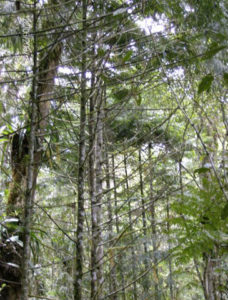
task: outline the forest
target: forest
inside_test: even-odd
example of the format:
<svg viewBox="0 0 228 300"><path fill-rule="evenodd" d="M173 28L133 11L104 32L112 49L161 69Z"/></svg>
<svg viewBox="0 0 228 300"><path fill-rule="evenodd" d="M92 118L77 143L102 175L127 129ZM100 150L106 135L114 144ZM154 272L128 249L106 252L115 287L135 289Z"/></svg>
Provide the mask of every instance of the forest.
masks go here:
<svg viewBox="0 0 228 300"><path fill-rule="evenodd" d="M228 300L228 74L228 1L222 0L5 0L0 2L0 233L0 300L198 300Z"/></svg>

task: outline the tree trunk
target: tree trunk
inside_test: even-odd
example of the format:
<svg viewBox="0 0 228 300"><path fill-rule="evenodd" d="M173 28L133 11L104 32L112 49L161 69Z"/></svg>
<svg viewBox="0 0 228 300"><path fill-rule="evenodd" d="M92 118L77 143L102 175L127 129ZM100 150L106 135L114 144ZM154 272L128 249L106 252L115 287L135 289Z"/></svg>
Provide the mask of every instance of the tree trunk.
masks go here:
<svg viewBox="0 0 228 300"><path fill-rule="evenodd" d="M84 218L85 212L84 208L85 196L85 170L86 148L86 135L85 131L86 121L86 104L87 100L86 95L86 68L87 70L86 61L86 42L87 34L86 30L87 24L86 25L87 11L87 1L83 0L82 5L83 24L82 25L82 61L81 66L82 70L81 87L81 92L80 115L80 129L79 144L79 148L78 187L78 203L77 220L76 243L76 259L74 287L74 300L82 300L82 289L83 267L83 236Z"/></svg>
<svg viewBox="0 0 228 300"><path fill-rule="evenodd" d="M215 269L218 265L219 257L217 251L217 247L215 243L213 249L207 251L202 253L203 261L204 265L203 276L203 285L205 300L218 300L220 297L220 293L218 287L218 279L216 274ZM204 158L202 162L202 168L207 164L211 165L211 161L214 161L217 152L218 146L217 138L213 128L210 128L210 126L206 126L207 135L214 137L213 143L210 147L211 153L207 153ZM213 184L213 179L210 172L205 174L201 174L202 183L202 188L206 191L210 189L210 185L205 183L203 179L205 179Z"/></svg>
<svg viewBox="0 0 228 300"><path fill-rule="evenodd" d="M136 300L138 299L137 294L137 287L135 279L136 277L136 270L135 263L136 265L135 256L135 252L133 246L134 243L133 242L134 240L132 232L131 234L131 241L132 239L131 246L131 252L132 266L133 284L133 299ZM127 167L127 161L125 153L124 155L124 165L125 175L126 191L129 208L129 220L130 226L129 226L131 233L133 230L132 221L131 206L131 202L129 198L130 197L129 188L128 172Z"/></svg>
<svg viewBox="0 0 228 300"><path fill-rule="evenodd" d="M117 235L121 234L120 233L119 224L118 212L117 197L117 187L116 183L115 166L115 159L113 154L112 157L112 168L113 186L114 192L115 210L115 224ZM123 259L121 253L118 255L117 270L118 272L119 270L121 280L122 292L122 299L125 300L126 300L125 289L125 283L124 276L122 268L123 262L122 263Z"/></svg>
<svg viewBox="0 0 228 300"><path fill-rule="evenodd" d="M36 138L36 132L37 108L37 88L36 78L37 68L37 38L34 34L34 42L33 65L33 80L30 104L31 109L30 122L29 146L26 185L25 200L24 211L23 230L24 228L23 237L23 243L22 270L21 281L22 287L21 300L28 300L29 292L29 269L30 249L29 245L30 241L30 232L31 224L32 208L33 198L35 190L34 191L35 186L33 186L34 180L34 162L35 162L34 158ZM34 3L33 26L33 31L36 32L37 30L37 23L36 4L36 0Z"/></svg>
<svg viewBox="0 0 228 300"><path fill-rule="evenodd" d="M40 59L40 64L38 68L36 65L37 56L36 41L36 35L34 35L34 77L31 97L30 118L27 124L28 128L27 132L20 132L15 134L12 139L12 148L11 152L12 162L12 177L6 211L10 221L17 219L18 227L22 223L24 227L23 230L23 238L19 234L19 240L23 239L24 247L22 247L21 241L17 242L10 241L9 238L18 234L14 231L9 233L9 229L6 237L1 239L0 248L0 259L3 263L0 272L0 285L8 284L2 289L0 299L5 300L11 300L28 299L29 283L28 279L29 247L29 241L31 222L31 214L36 183L39 168L41 163L42 145L48 120L50 101L50 94L52 94L54 85L54 80L59 62L62 48L60 43L54 44ZM37 19L34 11L34 31L37 30L36 25ZM25 213L23 218L23 208Z"/></svg>
<svg viewBox="0 0 228 300"><path fill-rule="evenodd" d="M144 263L145 270L146 272L149 268L149 261L147 245L146 238L147 240L147 232L146 225L147 227L146 220L145 205L143 180L142 167L142 161L141 148L139 148L138 158L139 160L139 168L140 188L141 201L142 209L142 218L143 232L144 240L143 244L144 250L144 256L145 254ZM149 282L148 273L143 279L143 285L145 296L148 297L149 295L149 288L150 284Z"/></svg>
<svg viewBox="0 0 228 300"><path fill-rule="evenodd" d="M173 300L174 300L174 291L173 276L172 259L169 255L168 261L169 271L169 278L168 282L170 294L170 299ZM167 216L167 227L168 239L169 239L170 231L170 224L169 220L170 216L170 209L169 198L167 198L167 204L166 208ZM169 240L168 240L168 246L169 254L171 251L171 244Z"/></svg>
<svg viewBox="0 0 228 300"><path fill-rule="evenodd" d="M106 182L107 194L108 216L109 222L108 228L109 240L109 251L110 259L109 257L110 262L109 267L109 287L110 291L108 292L112 293L116 290L117 286L116 279L116 264L115 260L114 253L112 250L112 246L113 244L112 240L114 235L113 234L113 225L112 221L113 217L111 200L110 193L110 187L111 189L110 180L110 172L109 159L107 151L107 146L106 144L105 159ZM115 294L110 298L113 300L117 300L117 295Z"/></svg>
<svg viewBox="0 0 228 300"><path fill-rule="evenodd" d="M102 267L103 251L103 247L99 245L101 241L101 231L100 227L102 210L102 168L103 156L102 158L103 150L103 96L101 93L100 89L98 89L98 93L96 101L96 122L94 134L95 142L93 149L94 149L94 163L95 171L94 169L95 181L95 191L94 196L92 199L92 237L91 262L91 272L92 276L91 281L91 300L98 300L101 293L103 282ZM100 85L100 81L97 77L97 89Z"/></svg>
<svg viewBox="0 0 228 300"><path fill-rule="evenodd" d="M153 186L152 182L153 180L152 167L151 148L152 148L151 143L149 143L148 150L148 157L150 168L150 198L151 204L150 208L151 212L151 222L152 234L153 254L153 260L154 268L153 266L154 288L155 290L154 295L154 299L156 300L160 300L159 282L158 265L157 267L158 262L157 255L157 237L155 208L155 204L153 198Z"/></svg>
<svg viewBox="0 0 228 300"><path fill-rule="evenodd" d="M212 257L209 253L205 253L203 256L204 264L204 274L203 278L204 282L204 290L205 300L217 300L216 295L215 287L214 264Z"/></svg>

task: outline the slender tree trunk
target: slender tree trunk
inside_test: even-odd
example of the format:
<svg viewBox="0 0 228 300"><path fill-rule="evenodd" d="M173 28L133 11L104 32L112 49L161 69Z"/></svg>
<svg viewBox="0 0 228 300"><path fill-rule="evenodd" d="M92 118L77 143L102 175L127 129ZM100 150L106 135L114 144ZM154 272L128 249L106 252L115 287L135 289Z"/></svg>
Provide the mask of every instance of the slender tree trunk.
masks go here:
<svg viewBox="0 0 228 300"><path fill-rule="evenodd" d="M95 189L96 183L94 163L95 162L94 155L94 147L93 134L90 133L90 144L89 165L89 169L90 193L91 209L92 235L91 240L92 238L91 255L91 266L90 264L91 272L91 300L95 299L96 289L96 275L95 270L96 272L95 256L94 248L93 244L94 234L95 227L94 229L93 217L95 217L94 207L96 204ZM90 125L94 124L94 116L93 113L90 117ZM91 102L93 101L90 101L90 112L91 110ZM93 129L91 125L91 130L93 133Z"/></svg>
<svg viewBox="0 0 228 300"><path fill-rule="evenodd" d="M30 249L29 245L30 241L31 218L32 216L32 207L34 191L35 186L33 186L34 180L34 158L36 138L36 131L37 123L36 125L37 115L37 76L37 38L34 34L34 40L33 63L33 80L30 104L31 109L30 122L29 147L28 168L27 166L28 172L26 181L25 204L24 211L23 230L24 228L23 237L23 247L22 266L22 270L21 281L22 287L21 300L28 300L29 292L29 269ZM36 0L34 2L33 28L33 31L36 32L37 30Z"/></svg>
<svg viewBox="0 0 228 300"><path fill-rule="evenodd" d="M144 250L144 256L145 254L144 263L145 271L149 269L149 259L148 255L147 242L146 243L147 237L147 231L146 227L147 227L146 221L145 204L144 187L143 182L142 163L142 159L141 148L139 148L138 158L139 160L139 169L140 187L141 202L142 208L142 218L143 230L144 240L143 244ZM148 296L149 294L149 285L150 287L148 276L147 274L143 279L143 286L145 295Z"/></svg>
<svg viewBox="0 0 228 300"><path fill-rule="evenodd" d="M108 190L107 197L108 213L109 223L108 227L109 241L110 241L109 246L110 263L109 268L109 285L110 293L114 292L117 288L116 277L116 264L115 260L114 253L112 250L112 243L113 245L112 239L114 235L113 234L113 225L112 221L113 215L112 210L112 206L110 194L110 187L111 189L110 180L110 171L109 158L107 150L107 146L106 144L105 158L106 184L107 192ZM113 300L117 300L117 295L115 294L110 298Z"/></svg>
<svg viewBox="0 0 228 300"><path fill-rule="evenodd" d="M173 276L172 263L172 259L169 255L168 261L169 271L169 282L168 282L170 294L170 299L173 300L174 300L174 293ZM169 239L170 231L170 225L169 221L170 215L170 207L169 200L167 197L167 204L166 208L167 216L167 227L168 237ZM171 245L169 240L168 242L168 246L169 254L171 251Z"/></svg>
<svg viewBox="0 0 228 300"><path fill-rule="evenodd" d="M99 87L101 82L97 76L96 80L98 92L96 99L96 122L94 132L94 138L95 140L93 148L94 154L94 167L95 185L93 184L95 190L93 194L91 206L92 214L92 237L91 260L91 300L98 300L102 292L103 279L102 268L103 248L104 247L100 246L101 240L101 231L100 227L102 211L102 180L103 182L102 174L103 152L103 96L102 91Z"/></svg>
<svg viewBox="0 0 228 300"><path fill-rule="evenodd" d="M94 106L96 97L95 88L95 60L92 65L91 76L91 90L89 100L90 101L89 106L89 118L88 122L89 134L89 183L89 189L91 208L91 215L93 211L93 206L96 201L95 196L95 188L96 184L95 179L95 167L94 165L95 161L94 156L95 136L95 119ZM93 299L95 292L95 282L96 281L92 280L93 276L94 258L93 248L91 246L91 262L90 266L91 270L91 299ZM92 40L93 42L92 55L94 58L95 54L95 44L96 34L93 34ZM93 227L92 229L92 236L93 234ZM93 236L90 238L93 239ZM91 218L92 220L92 215Z"/></svg>
<svg viewBox="0 0 228 300"><path fill-rule="evenodd" d="M86 148L86 136L85 132L86 120L86 100L87 102L86 93L86 41L87 35L86 31L87 23L86 25L87 11L87 0L82 0L82 14L83 18L82 29L82 61L81 66L82 70L81 83L81 92L80 115L80 126L79 149L79 156L78 179L78 203L77 220L76 243L76 260L74 286L74 300L82 300L82 289L83 267L83 238L84 218L85 212L84 208L85 196L85 170Z"/></svg>
<svg viewBox="0 0 228 300"><path fill-rule="evenodd" d="M157 234L156 223L155 204L153 198L153 183L152 165L151 150L152 146L151 143L149 143L148 148L148 157L150 168L150 198L151 204L150 208L151 212L151 222L152 234L153 254L153 261L154 265L153 269L154 285L155 290L154 297L155 300L160 300L159 281L158 265L157 252Z"/></svg>
<svg viewBox="0 0 228 300"><path fill-rule="evenodd" d="M136 264L135 257L136 259L135 252L133 246L133 234L131 234L132 245L131 246L131 253L132 265L133 283L133 299L136 300L138 299L137 294L137 287L135 279L136 277L136 269L135 262ZM132 223L131 206L131 202L129 198L130 193L129 192L129 183L128 178L127 161L125 153L124 156L124 164L125 176L126 188L126 192L128 200L129 208L129 220L130 226L129 226L131 233L133 229Z"/></svg>
<svg viewBox="0 0 228 300"><path fill-rule="evenodd" d="M216 245L214 245L213 249L205 251L202 255L204 264L203 283L204 292L205 300L218 300L218 297L220 297L220 294L218 290L218 282L217 275L215 271L216 266L218 263L219 258L216 250ZM216 136L213 129L208 126L206 126L207 135L210 136L214 137L214 141L211 147L211 153L206 155L202 162L202 167L203 167L207 164L211 165L211 159L214 160L218 148L218 144ZM206 191L211 188L210 187L209 183L213 180L210 173L209 172L205 174L201 174L202 180L202 188ZM206 179L208 181L208 185L204 183L203 179Z"/></svg>
<svg viewBox="0 0 228 300"><path fill-rule="evenodd" d="M95 74L95 67L96 69L95 58L94 61L92 65L91 76L91 87L90 98L89 111L90 109L88 126L89 128L89 188L91 208L92 235L91 239L92 239L93 242L93 213L94 206L96 202L95 193L96 186L95 167L95 152L94 150L96 141L95 136L95 126L96 128L95 119L95 115L94 108L96 101L96 97ZM93 278L97 275L95 274L94 276L95 261L93 245L92 241L91 252L91 262L90 266L91 270L91 293L90 297L91 299L95 299L96 287L96 278L94 281ZM93 46L92 51L92 57L95 57L95 48L96 34L93 34L92 37Z"/></svg>
<svg viewBox="0 0 228 300"><path fill-rule="evenodd" d="M120 233L119 224L118 212L117 195L117 194L115 169L115 159L113 154L112 156L112 169L113 185L114 193L115 211L115 224L117 235L121 234ZM124 276L122 268L122 261L123 259L121 253L118 255L117 270L118 272L119 270L121 280L122 292L122 299L125 300L126 300L125 289L125 283Z"/></svg>
<svg viewBox="0 0 228 300"><path fill-rule="evenodd" d="M214 265L212 257L210 254L211 253L206 253L203 255L204 265L204 274L203 278L204 282L204 290L205 300L217 300L216 297L216 295L214 283Z"/></svg>
<svg viewBox="0 0 228 300"><path fill-rule="evenodd" d="M113 242L112 240L114 236L113 229L113 211L111 193L111 187L110 176L111 178L110 169L110 162L108 150L109 150L108 144L107 133L106 129L107 113L105 109L104 118L104 126L105 126L103 131L104 133L104 150L105 172L105 177L106 185L107 193L106 191L107 199L106 197L108 216L109 221L108 226L108 238L110 242L109 243L109 251L108 249L109 255L109 293L114 293L117 288L116 267L115 255L113 249ZM104 87L104 105L106 109L106 101L107 97L106 92L106 87ZM115 294L109 299L116 300L117 300L117 294Z"/></svg>

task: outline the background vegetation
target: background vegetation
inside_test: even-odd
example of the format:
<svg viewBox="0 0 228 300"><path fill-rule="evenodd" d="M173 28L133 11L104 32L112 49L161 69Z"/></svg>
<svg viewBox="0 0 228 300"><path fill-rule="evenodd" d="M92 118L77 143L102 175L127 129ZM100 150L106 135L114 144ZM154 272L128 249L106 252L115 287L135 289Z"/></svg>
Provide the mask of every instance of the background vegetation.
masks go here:
<svg viewBox="0 0 228 300"><path fill-rule="evenodd" d="M228 210L228 159L227 138L228 134L227 93L228 80L227 27L228 6L226 1L211 0L197 1L192 0L172 1L117 0L103 1L40 0L14 1L0 1L1 26L0 63L0 150L1 160L0 191L1 229L0 258L0 299L9 300L45 299L138 300L153 299L157 300L198 299L213 300L228 299L227 260L228 238L227 224Z"/></svg>

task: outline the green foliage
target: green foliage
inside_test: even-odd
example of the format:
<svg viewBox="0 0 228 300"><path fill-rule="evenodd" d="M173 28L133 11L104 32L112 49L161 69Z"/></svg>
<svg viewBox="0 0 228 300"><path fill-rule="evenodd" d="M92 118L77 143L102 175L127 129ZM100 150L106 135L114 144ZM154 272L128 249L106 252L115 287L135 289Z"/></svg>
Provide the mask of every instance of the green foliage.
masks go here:
<svg viewBox="0 0 228 300"><path fill-rule="evenodd" d="M210 90L212 83L214 79L214 76L210 74L209 74L204 77L202 79L198 87L198 94L200 94L205 91L208 92Z"/></svg>
<svg viewBox="0 0 228 300"><path fill-rule="evenodd" d="M134 51L131 50L127 51L127 52L123 58L123 63L128 62L126 61L130 60L131 56L132 56L133 52Z"/></svg>
<svg viewBox="0 0 228 300"><path fill-rule="evenodd" d="M228 46L224 45L221 46L214 42L214 43L211 44L209 48L203 56L203 59L210 59L218 53L223 50L227 48L227 47Z"/></svg>
<svg viewBox="0 0 228 300"><path fill-rule="evenodd" d="M202 167L200 168L199 168L195 170L194 169L194 174L201 174L206 173L210 171L210 168Z"/></svg>
<svg viewBox="0 0 228 300"><path fill-rule="evenodd" d="M227 87L228 85L228 73L224 73L223 76L224 82Z"/></svg>
<svg viewBox="0 0 228 300"><path fill-rule="evenodd" d="M114 98L118 101L122 101L128 96L129 92L129 90L125 88L124 88L122 89L121 89L117 91L113 94Z"/></svg>
<svg viewBox="0 0 228 300"><path fill-rule="evenodd" d="M221 217L224 221L228 216L228 205L226 202L226 204L222 210L221 213Z"/></svg>
<svg viewBox="0 0 228 300"><path fill-rule="evenodd" d="M220 169L220 159L226 146L226 128L224 112L220 109L228 82L226 49L227 37L225 22L225 1L172 1L128 1L113 0L109 1L88 1L86 36L83 32L81 2L38 1L37 40L38 69L46 74L49 59L53 59L49 51L59 38L63 44L61 61L56 77L45 82L49 90L44 101L52 100L44 135L40 136L37 129L37 139L43 139L39 148L42 153L42 162L39 166L31 239L32 256L31 269L36 270L35 265L40 265L40 277L46 279L43 290L44 294L37 292L37 296L64 299L73 299L73 279L76 273L75 266L75 238L78 219L78 203L83 200L85 207L85 226L82 238L83 254L83 297L87 299L90 292L91 279L90 275L91 255L94 239L92 234L91 191L97 196L97 191L90 181L90 175L97 172L98 155L92 163L89 156L97 149L97 112L101 110L102 114L101 176L94 179L96 184L102 183L102 210L98 233L102 232L100 242L103 251L102 268L104 279L101 285L101 298L111 294L110 285L115 278L117 289L121 288L124 280L126 300L133 299L133 282L135 282L139 299L155 299L155 282L157 281L162 297L171 298L169 289L172 284L175 299L202 299L201 283L196 275L193 262L196 258L202 277L204 271L203 258L204 253L214 253L214 263L221 262L218 272L222 282L225 269L223 256L227 248L227 227L228 207L221 189L225 184L225 171ZM33 80L39 77L33 75L34 43L31 8L32 1L24 1L25 13L10 14L8 19L3 16L0 30L3 36L12 33L12 37L4 37L0 51L4 60L1 69L2 89L0 93L1 137L1 213L11 190L9 138L16 128L23 127L30 115L30 93ZM84 199L78 199L78 164L80 156L80 107L82 96L82 53L86 56L86 107L85 138L86 149L83 167L85 192ZM214 170L201 164L201 158L205 158L205 148L212 158L217 176L212 175ZM151 23L152 34L146 32L148 28L139 28L136 21L146 18ZM90 111L90 99L95 101L94 113ZM95 121L91 129L88 125L91 114ZM123 157L127 159L127 185ZM82 36L87 50L82 51ZM149 142L151 146L150 157L147 150ZM155 33L157 26L165 29ZM107 153L109 165L104 161ZM139 148L142 156L139 164ZM113 252L113 257L109 258L109 252ZM88 167L93 164L92 173ZM158 276L154 273L157 265ZM121 299L121 292L116 297ZM51 86L52 79L56 85ZM209 93L213 85L213 93ZM107 181L109 177L110 191ZM157 257L158 263L153 265ZM155 211L153 216L152 205Z"/></svg>
<svg viewBox="0 0 228 300"><path fill-rule="evenodd" d="M176 232L176 236L179 244L179 249L175 253L175 257L182 263L186 263L193 258L198 258L202 257L202 253L213 251L215 245L222 245L224 242L225 224L223 216L225 216L224 209L224 201L222 193L219 189L214 179L209 180L204 177L204 187L200 189L193 186L189 186L179 201L172 204L172 209L178 215L170 220L171 226L175 226L174 232ZM205 168L199 168L197 174L203 174L206 172Z"/></svg>

